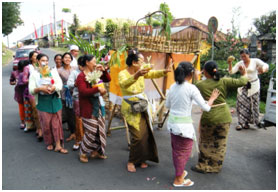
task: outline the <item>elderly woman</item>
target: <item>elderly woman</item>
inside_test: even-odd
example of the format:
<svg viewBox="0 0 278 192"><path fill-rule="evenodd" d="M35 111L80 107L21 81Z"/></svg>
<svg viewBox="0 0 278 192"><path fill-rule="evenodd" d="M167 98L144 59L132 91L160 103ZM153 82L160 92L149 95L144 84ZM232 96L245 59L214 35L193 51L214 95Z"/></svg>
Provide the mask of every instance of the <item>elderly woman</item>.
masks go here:
<svg viewBox="0 0 278 192"><path fill-rule="evenodd" d="M77 88L78 86L79 96L80 116L81 116L85 133L82 141L80 147L80 161L84 163L88 162L87 153L93 158L107 159L106 158L105 154L106 140L105 121L104 117L105 113L103 104L103 100L101 96L105 94L106 90L101 86L96 86L100 81L94 83L89 80L89 76L93 73L97 72L101 76L97 77L102 81L107 82L111 81L110 76L106 69L104 69L102 65L96 65L96 58L92 55L84 55L82 63L83 70L78 76L76 82Z"/></svg>
<svg viewBox="0 0 278 192"><path fill-rule="evenodd" d="M144 59L143 55L134 49L129 51L128 56L126 62L128 68L124 70L119 73L119 83L123 96L124 100L122 102L121 111L126 120L128 124L129 130L131 134L131 142L129 158L127 165L127 170L130 172L136 172L135 164L140 164L141 168L147 168L149 165L145 163L148 160L159 163L157 149L153 133L151 119L150 108L150 104L148 107L147 97L144 93L145 84L144 81L145 78L159 78L164 76L171 71L170 68L163 70L151 70L148 68L142 67ZM143 105L147 103L146 111L135 111L131 107L133 103L139 101Z"/></svg>
<svg viewBox="0 0 278 192"><path fill-rule="evenodd" d="M260 100L259 102L260 92L260 82L258 76L260 74L267 72L269 67L267 63L265 63L259 59L255 58L250 58L248 50L244 49L240 51L240 56L243 61L237 62L233 68L232 65L233 58L231 57L228 58L229 70L229 74L233 74L237 72L242 69L242 68L246 70L246 75L248 79L248 84L242 87L238 88L237 100L236 109L237 107L238 125L236 126L236 130L241 130L242 128L247 129L250 127L249 124L256 124L258 127L260 122L259 117L259 106Z"/></svg>
<svg viewBox="0 0 278 192"><path fill-rule="evenodd" d="M35 96L36 105L38 112L41 125L43 131L43 135L44 141L47 146L47 150L53 150L55 144L55 151L65 154L69 152L63 148L63 141L64 141L62 125L62 105L60 97L60 92L62 88L62 81L56 69L55 68L51 70L48 66L48 56L44 54L40 54L37 56L39 67L38 71L33 71L30 76L29 81L29 90L31 94Z"/></svg>

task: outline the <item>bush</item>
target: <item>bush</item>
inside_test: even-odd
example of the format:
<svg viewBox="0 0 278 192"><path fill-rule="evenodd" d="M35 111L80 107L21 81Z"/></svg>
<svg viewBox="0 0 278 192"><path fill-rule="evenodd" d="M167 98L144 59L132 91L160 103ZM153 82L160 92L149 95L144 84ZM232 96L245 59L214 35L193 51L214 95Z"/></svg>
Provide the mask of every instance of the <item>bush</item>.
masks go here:
<svg viewBox="0 0 278 192"><path fill-rule="evenodd" d="M269 86L269 82L272 71L276 68L275 64L271 64L270 63L268 72L260 75L259 76L261 89L260 90L260 100L266 102L267 95L267 91ZM276 90L276 86L275 84L275 88ZM274 74L275 76L275 73Z"/></svg>

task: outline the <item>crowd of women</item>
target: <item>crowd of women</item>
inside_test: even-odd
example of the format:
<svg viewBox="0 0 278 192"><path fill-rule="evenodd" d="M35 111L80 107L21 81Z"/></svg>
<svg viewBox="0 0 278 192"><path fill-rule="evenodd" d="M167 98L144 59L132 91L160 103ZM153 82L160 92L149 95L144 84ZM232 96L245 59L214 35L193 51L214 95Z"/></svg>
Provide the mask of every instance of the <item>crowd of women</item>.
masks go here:
<svg viewBox="0 0 278 192"><path fill-rule="evenodd" d="M58 53L54 58L57 67L52 68L48 66L49 59L47 55L33 51L29 56L29 60L18 62L18 70L11 72L10 84L15 86L15 99L18 103L21 122L20 128L26 131L35 129L38 141L45 141L46 149L64 154L69 152L64 147L64 135L62 125L66 121L71 134L65 141L75 140L73 150L79 150L79 160L84 163L88 162L88 157L106 159L105 151L106 145L105 114L103 96L107 91L101 83L111 81L108 68L96 63L96 58L92 55L80 56L77 61L78 67L72 64L74 58L72 52L67 52L62 55ZM195 182L184 178L189 174L184 169L192 150L193 143L197 141L197 134L194 129L191 114L193 102L203 109L199 126L199 157L197 165L190 169L200 173L216 173L221 170L226 152L227 142L227 137L232 119L229 108L225 101L229 88L239 88L238 104L237 108L240 128L247 128L249 123L258 123L257 106L251 102L259 102L258 72L262 73L268 71L268 65L256 59L250 59L247 50L240 52L242 60L232 68L231 59L228 59L229 70L232 74L240 70L242 76L238 79L230 78L220 78L217 64L213 61L206 62L202 71L205 79L190 84L192 78L197 79L201 73L195 70L191 63L182 61L174 71L175 83L170 87L166 100L166 107L170 110L167 127L170 133L172 152L172 157L175 170L175 178L172 184L176 187L192 186ZM123 98L121 111L127 122L131 137L131 143L128 161L126 167L129 172L136 172L136 166L143 168L148 168L147 161L159 162L158 154L152 124L152 108L144 91L145 87L144 78L159 78L167 75L173 68L171 63L166 69L156 70L144 67L144 56L136 49L130 49L126 61L127 68L119 73L119 83ZM90 80L93 73L99 75L95 82ZM78 53L78 47L74 50Z"/></svg>

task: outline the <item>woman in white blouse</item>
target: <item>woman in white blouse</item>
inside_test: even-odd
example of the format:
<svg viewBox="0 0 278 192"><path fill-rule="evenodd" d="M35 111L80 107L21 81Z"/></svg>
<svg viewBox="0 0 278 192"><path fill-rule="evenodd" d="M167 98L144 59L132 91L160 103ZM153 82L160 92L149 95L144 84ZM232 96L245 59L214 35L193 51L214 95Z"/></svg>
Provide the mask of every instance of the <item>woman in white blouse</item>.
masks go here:
<svg viewBox="0 0 278 192"><path fill-rule="evenodd" d="M260 74L267 72L269 68L268 64L256 58L250 58L249 53L247 49L240 50L240 56L242 60L237 63L232 67L233 58L229 57L227 61L229 65L229 73L232 74L242 70L246 70L246 75L248 79L248 85L238 88L237 100L236 109L237 107L238 125L236 126L236 130L240 130L243 128L247 129L250 128L249 124L255 124L258 126L260 122L259 119L259 107L260 99L259 101L260 93L260 82L258 76Z"/></svg>
<svg viewBox="0 0 278 192"><path fill-rule="evenodd" d="M197 141L196 140L196 136L191 117L192 103L194 100L205 112L210 110L214 100L219 96L219 90L214 90L209 99L207 103L201 95L197 87L189 82L192 78L194 70L194 68L190 62L181 62L178 66L174 73L176 83L171 86L168 94L166 100L166 107L170 110L169 119L168 117L167 128L171 135L172 154L175 171L175 177L174 181L173 186L178 187L184 187L191 186L195 183L189 179L184 179L188 173L184 169L192 150L193 140Z"/></svg>

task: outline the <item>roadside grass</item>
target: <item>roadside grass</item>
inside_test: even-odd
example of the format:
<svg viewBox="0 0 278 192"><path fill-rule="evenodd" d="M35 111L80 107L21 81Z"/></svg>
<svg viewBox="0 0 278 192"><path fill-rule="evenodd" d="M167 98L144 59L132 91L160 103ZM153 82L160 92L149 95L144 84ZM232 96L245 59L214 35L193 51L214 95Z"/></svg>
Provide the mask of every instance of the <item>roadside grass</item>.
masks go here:
<svg viewBox="0 0 278 192"><path fill-rule="evenodd" d="M3 66L7 65L11 60L12 62L14 52L9 49L2 43L2 66Z"/></svg>
<svg viewBox="0 0 278 192"><path fill-rule="evenodd" d="M69 49L68 48L54 47L50 47L50 49L58 53L63 54L66 52L69 52Z"/></svg>

